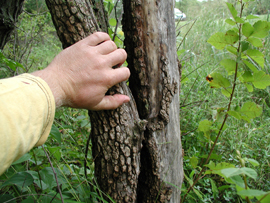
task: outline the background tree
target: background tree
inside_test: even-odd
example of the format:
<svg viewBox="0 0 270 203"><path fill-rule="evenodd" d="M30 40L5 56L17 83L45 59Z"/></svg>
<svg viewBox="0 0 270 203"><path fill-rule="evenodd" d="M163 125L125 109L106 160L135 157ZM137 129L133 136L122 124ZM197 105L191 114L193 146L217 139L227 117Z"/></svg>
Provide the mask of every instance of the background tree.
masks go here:
<svg viewBox="0 0 270 203"><path fill-rule="evenodd" d="M179 117L179 74L175 43L175 34L173 10L175 1L133 1L124 1L124 11L123 28L126 34L125 39L126 49L129 55L128 62L132 75L129 82L134 99L129 103L113 111L89 112L92 129L91 134L93 149L93 157L95 157L95 172L101 190L108 194L118 202L164 202L168 201L179 202L181 185L183 177ZM64 47L68 47L77 41L98 30L106 30L106 18L102 2L78 0L60 1L46 0L49 9L59 37ZM112 89L109 93L119 92L132 96L126 83L122 84Z"/></svg>
<svg viewBox="0 0 270 203"><path fill-rule="evenodd" d="M24 0L12 0L8 1L1 1L0 4L0 46L0 50L2 50L9 39L9 37L12 31L14 30L16 22L17 22L18 18L22 11L22 8Z"/></svg>

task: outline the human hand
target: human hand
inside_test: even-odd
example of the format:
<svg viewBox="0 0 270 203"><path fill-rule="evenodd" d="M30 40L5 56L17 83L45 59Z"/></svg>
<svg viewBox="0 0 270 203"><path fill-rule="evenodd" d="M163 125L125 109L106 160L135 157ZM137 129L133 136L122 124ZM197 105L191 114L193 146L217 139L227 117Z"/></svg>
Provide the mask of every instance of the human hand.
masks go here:
<svg viewBox="0 0 270 203"><path fill-rule="evenodd" d="M47 82L53 93L57 107L62 106L67 106L77 108L83 108L91 110L101 110L114 109L127 102L131 99L128 96L119 94L111 95L105 95L105 94L109 88L129 78L130 72L128 68L124 67L113 69L112 66L123 64L127 56L126 52L122 49L117 49L115 44L106 33L98 32L88 37L65 49L58 55L55 58L49 66L43 70L32 73L34 75L40 77Z"/></svg>

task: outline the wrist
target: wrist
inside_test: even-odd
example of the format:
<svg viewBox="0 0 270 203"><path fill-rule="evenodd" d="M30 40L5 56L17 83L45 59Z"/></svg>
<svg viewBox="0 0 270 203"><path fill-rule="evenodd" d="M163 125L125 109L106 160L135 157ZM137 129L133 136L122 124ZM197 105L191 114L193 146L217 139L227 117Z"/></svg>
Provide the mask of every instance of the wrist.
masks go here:
<svg viewBox="0 0 270 203"><path fill-rule="evenodd" d="M48 85L49 86L54 97L55 103L56 108L58 108L64 105L65 101L65 95L60 86L60 85L57 84L57 80L53 78L55 77L53 75L49 70L45 69L43 70L38 71L31 73L31 74L44 80Z"/></svg>

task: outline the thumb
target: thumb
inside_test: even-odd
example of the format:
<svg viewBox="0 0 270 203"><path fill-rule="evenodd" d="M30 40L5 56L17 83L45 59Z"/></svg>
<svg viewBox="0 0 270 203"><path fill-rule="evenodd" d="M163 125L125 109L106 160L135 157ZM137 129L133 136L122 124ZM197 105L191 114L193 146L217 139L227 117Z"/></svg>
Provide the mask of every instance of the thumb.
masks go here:
<svg viewBox="0 0 270 203"><path fill-rule="evenodd" d="M104 97L99 104L98 104L91 110L108 110L115 109L122 105L124 103L126 103L130 101L130 98L128 96L120 94L117 94L113 95L108 95L104 96Z"/></svg>

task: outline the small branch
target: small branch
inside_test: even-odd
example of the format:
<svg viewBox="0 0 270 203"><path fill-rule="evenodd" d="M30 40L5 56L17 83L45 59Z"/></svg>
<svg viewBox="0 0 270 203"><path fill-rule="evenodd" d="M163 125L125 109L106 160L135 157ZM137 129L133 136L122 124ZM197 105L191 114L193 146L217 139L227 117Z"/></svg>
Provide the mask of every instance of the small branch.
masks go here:
<svg viewBox="0 0 270 203"><path fill-rule="evenodd" d="M43 145L42 144L43 151L44 149L45 154L47 157L52 169L56 180L58 191L60 195L61 199L61 202L64 203L64 201L62 195L61 188L58 181L57 175L55 171L52 163L48 154L45 149Z"/></svg>
<svg viewBox="0 0 270 203"><path fill-rule="evenodd" d="M180 108L182 108L193 104L205 102L208 102L208 100L203 100L199 101L193 102L186 104L180 105Z"/></svg>

